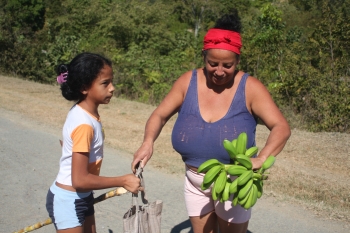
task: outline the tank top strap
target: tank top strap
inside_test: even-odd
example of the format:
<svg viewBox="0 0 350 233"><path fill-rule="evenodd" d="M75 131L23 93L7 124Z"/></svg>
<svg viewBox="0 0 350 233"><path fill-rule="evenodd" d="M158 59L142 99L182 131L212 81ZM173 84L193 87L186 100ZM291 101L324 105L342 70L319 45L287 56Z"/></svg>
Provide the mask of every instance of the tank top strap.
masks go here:
<svg viewBox="0 0 350 233"><path fill-rule="evenodd" d="M247 110L246 107L246 101L245 90L247 78L249 77L249 75L248 73L244 73L241 79L237 89L234 97L231 104L230 109L227 115L227 117L231 117L235 115L243 110Z"/></svg>
<svg viewBox="0 0 350 233"><path fill-rule="evenodd" d="M244 73L241 80L241 84L242 82L243 81L244 83L244 87L246 82L246 81L249 76L249 74L248 73Z"/></svg>
<svg viewBox="0 0 350 233"><path fill-rule="evenodd" d="M240 103L244 103L245 105L245 92L246 82L249 75L248 73L244 73L241 79L236 92L234 100L235 102L237 98L238 101L240 101ZM241 102L242 101L244 102Z"/></svg>
<svg viewBox="0 0 350 233"><path fill-rule="evenodd" d="M192 74L190 82L190 86L198 87L197 86L197 71L198 70L194 69L192 70Z"/></svg>
<svg viewBox="0 0 350 233"><path fill-rule="evenodd" d="M179 114L184 113L190 114L198 116L199 112L198 100L197 89L197 70L195 69L192 70L192 75L190 81L186 94L185 98L183 102L179 111Z"/></svg>
<svg viewBox="0 0 350 233"><path fill-rule="evenodd" d="M198 100L197 87L197 71L198 70L194 69L193 68L190 82L186 95L186 99L187 97L187 95L190 99L191 100Z"/></svg>

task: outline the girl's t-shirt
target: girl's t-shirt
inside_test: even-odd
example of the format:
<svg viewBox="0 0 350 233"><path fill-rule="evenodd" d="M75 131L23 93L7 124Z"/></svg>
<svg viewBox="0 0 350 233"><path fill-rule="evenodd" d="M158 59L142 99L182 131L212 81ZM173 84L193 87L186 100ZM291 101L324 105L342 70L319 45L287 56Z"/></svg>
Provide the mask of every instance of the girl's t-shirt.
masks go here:
<svg viewBox="0 0 350 233"><path fill-rule="evenodd" d="M89 165L88 167L89 173L99 175L103 157L104 134L101 121L86 111L78 105L74 105L68 113L62 132L63 136L62 155L60 162L60 168L56 180L59 183L66 185L72 185L71 173L72 157L73 152L89 152Z"/></svg>

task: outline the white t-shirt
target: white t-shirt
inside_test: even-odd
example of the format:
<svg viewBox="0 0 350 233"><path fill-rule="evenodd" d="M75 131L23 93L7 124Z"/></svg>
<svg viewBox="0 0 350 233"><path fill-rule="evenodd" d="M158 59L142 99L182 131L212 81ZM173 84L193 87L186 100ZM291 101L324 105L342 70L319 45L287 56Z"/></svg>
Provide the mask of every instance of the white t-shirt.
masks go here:
<svg viewBox="0 0 350 233"><path fill-rule="evenodd" d="M104 134L101 121L86 111L78 105L74 105L68 113L62 132L63 136L62 155L60 162L60 168L56 180L59 183L72 186L71 169L73 152L89 152L89 165L88 169L91 174L99 175L103 157Z"/></svg>

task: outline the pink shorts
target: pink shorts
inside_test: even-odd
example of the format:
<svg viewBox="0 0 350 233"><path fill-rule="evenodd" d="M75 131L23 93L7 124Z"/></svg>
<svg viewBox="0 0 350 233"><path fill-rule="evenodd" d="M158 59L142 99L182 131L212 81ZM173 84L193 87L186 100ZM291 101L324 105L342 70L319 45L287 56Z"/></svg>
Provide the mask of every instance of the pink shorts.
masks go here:
<svg viewBox="0 0 350 233"><path fill-rule="evenodd" d="M233 195L231 195L229 200L223 203L218 201L214 201L211 196L211 191L212 187L206 190L202 191L200 187L203 180L204 174L202 173L198 173L190 169L186 165L186 172L184 188L184 192L185 200L188 216L202 216L214 210L218 217L228 222L237 224L246 222L250 219L251 215L251 208L247 210L240 206L241 205L232 206Z"/></svg>

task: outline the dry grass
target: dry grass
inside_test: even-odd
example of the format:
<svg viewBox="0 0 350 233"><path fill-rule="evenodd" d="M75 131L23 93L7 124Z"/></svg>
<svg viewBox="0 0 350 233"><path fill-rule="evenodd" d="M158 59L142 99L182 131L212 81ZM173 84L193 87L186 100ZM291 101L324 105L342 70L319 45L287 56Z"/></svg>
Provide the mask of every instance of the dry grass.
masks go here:
<svg viewBox="0 0 350 233"><path fill-rule="evenodd" d="M282 153L278 157L277 161L270 171L269 179L265 186L265 195L273 195L281 199L302 203L324 217L335 219L350 223L350 181L348 177L350 169L350 135L337 133L312 133L293 129L291 137ZM64 99L61 95L58 86L39 84L15 78L0 76L0 108L12 111L25 117L39 121L49 129L59 133L68 111L72 104ZM133 152L137 150L142 141L144 126L149 116L155 107L148 105L121 99L114 98L109 105L100 106L100 111L106 134L106 141L109 146L129 152L131 161ZM184 166L180 157L173 149L170 140L172 127L175 120L174 118L168 122L155 144L155 151L150 164L166 172L177 174L183 174ZM262 149L269 132L265 127L259 125L257 129L257 146Z"/></svg>

